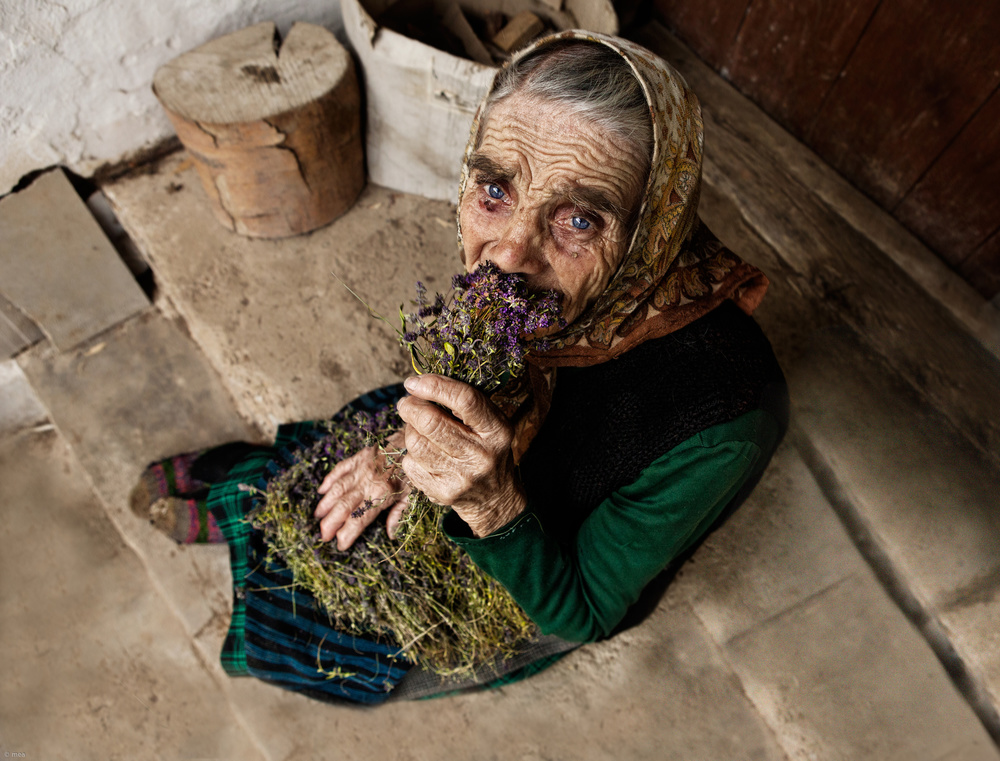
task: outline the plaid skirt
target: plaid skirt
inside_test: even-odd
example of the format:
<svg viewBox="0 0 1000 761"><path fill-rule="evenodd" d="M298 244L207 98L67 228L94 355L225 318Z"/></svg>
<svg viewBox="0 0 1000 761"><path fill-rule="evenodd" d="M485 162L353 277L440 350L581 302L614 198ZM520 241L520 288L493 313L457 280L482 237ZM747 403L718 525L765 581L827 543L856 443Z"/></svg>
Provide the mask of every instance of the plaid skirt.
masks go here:
<svg viewBox="0 0 1000 761"><path fill-rule="evenodd" d="M476 676L461 680L444 680L417 667L400 654L398 644L385 636L367 638L343 633L335 629L329 616L309 593L295 586L290 569L266 560L267 550L263 535L246 520L257 499L247 486L266 489L269 479L292 463L296 449L309 444L325 432L317 421L280 425L273 448L256 451L229 470L228 478L212 486L207 503L228 543L233 584L233 613L220 658L224 671L233 676L250 675L270 683L323 701L376 705L392 697L410 699L444 695L471 689L487 689L517 681L548 667L577 645L546 636L532 642L520 656L504 664L487 664ZM399 400L405 393L401 383L366 393L340 410L334 419L342 419L360 411L371 412Z"/></svg>

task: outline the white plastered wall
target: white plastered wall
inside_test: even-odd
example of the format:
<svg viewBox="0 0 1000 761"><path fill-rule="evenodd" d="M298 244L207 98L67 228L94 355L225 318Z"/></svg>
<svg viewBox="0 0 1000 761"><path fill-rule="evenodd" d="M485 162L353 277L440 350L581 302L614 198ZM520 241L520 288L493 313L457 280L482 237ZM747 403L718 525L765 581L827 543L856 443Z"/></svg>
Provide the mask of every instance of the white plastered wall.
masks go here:
<svg viewBox="0 0 1000 761"><path fill-rule="evenodd" d="M62 0L0 0L0 195L8 192L24 175L32 171L59 164L87 177L103 164L117 161L174 134L150 89L153 73L162 63L217 36L260 21L274 20L283 34L296 20L324 25L344 40L338 0Z"/></svg>

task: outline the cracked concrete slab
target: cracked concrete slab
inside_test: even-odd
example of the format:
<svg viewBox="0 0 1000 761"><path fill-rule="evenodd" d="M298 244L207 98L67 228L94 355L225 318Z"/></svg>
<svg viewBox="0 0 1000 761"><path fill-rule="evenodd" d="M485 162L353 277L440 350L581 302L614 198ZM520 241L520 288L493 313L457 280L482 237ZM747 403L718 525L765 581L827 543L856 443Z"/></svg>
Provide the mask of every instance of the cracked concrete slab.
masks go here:
<svg viewBox="0 0 1000 761"><path fill-rule="evenodd" d="M40 176L26 189L3 198L0 204L0 279L5 296L27 313L59 349L67 350L148 307L148 300L62 171L57 169Z"/></svg>
<svg viewBox="0 0 1000 761"><path fill-rule="evenodd" d="M726 656L740 676L749 697L778 736L789 758L878 759L882 761L933 761L961 751L959 758L981 761L1000 758L1000 754L954 687L943 677L940 663L876 584L860 575L852 575L759 627L736 638L725 647Z"/></svg>
<svg viewBox="0 0 1000 761"><path fill-rule="evenodd" d="M72 445L115 525L148 565L156 583L184 621L190 633L197 632L221 612L228 612L231 601L228 560L217 548L177 545L131 513L127 496L148 461L237 439L252 439L256 434L240 419L226 390L194 345L177 325L151 310L102 336L100 342L73 352L58 354L39 346L18 358L39 397L44 401L56 426Z"/></svg>
<svg viewBox="0 0 1000 761"><path fill-rule="evenodd" d="M141 563L121 537L88 487L88 478L67 443L55 430L42 432L23 431L0 439L0 517L4 526L4 550L0 554L0 656L4 664L4 677L0 682L0 751L29 758L126 759L164 758L191 759L266 759L232 709L220 688L193 649L182 626L153 587Z"/></svg>
<svg viewBox="0 0 1000 761"><path fill-rule="evenodd" d="M961 750L955 758L1000 759L1000 754L932 651L883 588L850 539L846 529L791 443L783 444L757 489L731 520L708 539L676 585L674 593L687 599L740 679L754 705L771 727L789 758L936 759Z"/></svg>
<svg viewBox="0 0 1000 761"><path fill-rule="evenodd" d="M247 678L230 680L230 698L259 733L273 759L318 758L332 750L343 761L363 761L374 758L398 758L410 761L533 761L560 758L591 761L619 758L640 761L715 761L721 757L759 761L782 761L787 758L767 727L751 708L740 684L684 600L673 600L663 606L641 625L607 642L586 646L529 680L489 692L408 703L389 703L373 711L321 704Z"/></svg>
<svg viewBox="0 0 1000 761"><path fill-rule="evenodd" d="M252 240L223 229L206 210L206 197L191 162L179 153L158 164L155 171L124 178L105 189L122 222L152 264L162 295L162 306L183 316L195 340L230 388L241 412L264 430L273 431L279 423L328 415L362 392L402 379L409 371L409 362L399 349L391 328L372 318L365 306L338 281L339 277L375 310L397 324L399 306L413 297L415 281L423 280L431 290L444 288L461 266L455 245L455 207L368 185L351 211L328 226L305 236L276 240Z"/></svg>

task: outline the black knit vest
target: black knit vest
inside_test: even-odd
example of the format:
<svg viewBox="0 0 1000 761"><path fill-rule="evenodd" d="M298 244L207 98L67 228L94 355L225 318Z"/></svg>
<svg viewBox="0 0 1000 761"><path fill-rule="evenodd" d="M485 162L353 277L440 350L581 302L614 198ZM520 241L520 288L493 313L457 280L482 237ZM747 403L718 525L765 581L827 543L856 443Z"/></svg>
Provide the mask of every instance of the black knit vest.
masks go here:
<svg viewBox="0 0 1000 761"><path fill-rule="evenodd" d="M589 367L559 367L550 413L520 464L520 474L532 506L546 526L566 542L573 537L588 514L608 495L637 479L641 471L673 447L713 425L728 422L752 410L769 408L775 399L784 400L784 378L768 341L754 320L728 301L693 323L673 333L645 342L612 361Z"/></svg>

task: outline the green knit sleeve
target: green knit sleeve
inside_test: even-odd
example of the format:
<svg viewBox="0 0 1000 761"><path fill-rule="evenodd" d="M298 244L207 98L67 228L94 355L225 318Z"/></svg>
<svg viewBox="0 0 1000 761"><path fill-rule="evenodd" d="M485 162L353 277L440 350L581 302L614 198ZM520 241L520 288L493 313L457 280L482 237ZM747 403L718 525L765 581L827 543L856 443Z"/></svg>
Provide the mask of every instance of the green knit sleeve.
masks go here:
<svg viewBox="0 0 1000 761"><path fill-rule="evenodd" d="M779 425L769 413L756 410L728 423L713 426L678 445L644 469L635 482L611 494L587 517L572 546L563 546L550 535L530 506L526 512L490 536L479 539L472 537L466 525L452 512L445 516L444 531L469 554L475 563L505 586L542 632L581 642L596 640L611 633L647 583L705 532L746 481L764 467L779 438Z"/></svg>

